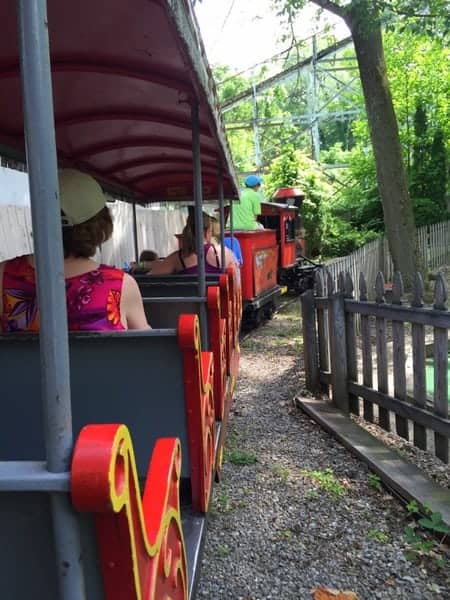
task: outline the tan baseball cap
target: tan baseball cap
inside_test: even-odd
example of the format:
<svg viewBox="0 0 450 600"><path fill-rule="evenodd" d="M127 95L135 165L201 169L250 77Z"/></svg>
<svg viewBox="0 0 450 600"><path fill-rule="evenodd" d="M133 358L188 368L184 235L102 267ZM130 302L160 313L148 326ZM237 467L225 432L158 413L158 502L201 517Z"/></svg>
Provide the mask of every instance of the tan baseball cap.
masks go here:
<svg viewBox="0 0 450 600"><path fill-rule="evenodd" d="M63 214L61 218L63 226L74 226L86 222L100 212L106 204L106 199L101 187L93 177L87 174L74 169L63 169L58 172L60 199L60 204Z"/></svg>

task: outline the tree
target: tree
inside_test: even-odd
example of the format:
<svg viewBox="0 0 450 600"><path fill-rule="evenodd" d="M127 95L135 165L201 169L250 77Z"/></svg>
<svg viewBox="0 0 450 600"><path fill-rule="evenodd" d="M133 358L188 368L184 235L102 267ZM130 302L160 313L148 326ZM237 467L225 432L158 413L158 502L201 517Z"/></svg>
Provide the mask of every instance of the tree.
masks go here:
<svg viewBox="0 0 450 600"><path fill-rule="evenodd" d="M434 223L446 218L446 195L448 176L446 165L450 135L450 117L447 98L450 92L450 73L448 69L450 50L441 38L434 38L406 30L399 23L395 28L391 27L383 35L384 48L389 78L405 161L409 165L408 176L416 226ZM349 165L344 177L340 171L340 179L346 184L339 190L333 210L347 220L353 227L361 231L368 229L383 231L383 216L376 178L373 156L370 146L370 137L366 118L360 118L353 123L352 130L355 145L351 152L342 154L336 162ZM325 163L328 152L324 152Z"/></svg>
<svg viewBox="0 0 450 600"><path fill-rule="evenodd" d="M429 145L427 136L428 130L427 114L421 103L416 108L414 115L414 139L412 159L411 185L410 187L411 195L416 198L422 198L427 196L425 191L426 185L426 174L428 169Z"/></svg>
<svg viewBox="0 0 450 600"><path fill-rule="evenodd" d="M448 163L444 135L441 129L437 129L434 134L430 150L429 179L428 192L432 200L437 204L441 211L447 213L447 205L446 198L448 175Z"/></svg>
<svg viewBox="0 0 450 600"><path fill-rule="evenodd" d="M418 104L414 116L414 131L413 160L411 175L411 184L410 189L416 213L416 220L421 224L430 224L441 220L447 213L446 193L447 189L447 153L443 131L438 125L431 134L427 117L427 113L422 104Z"/></svg>
<svg viewBox="0 0 450 600"><path fill-rule="evenodd" d="M321 256L325 238L329 236L328 222L327 199L334 193L332 187L316 162L291 145L286 145L280 155L271 163L268 174L265 178L264 185L265 194L269 197L280 187L299 186L305 194L305 198L302 203L301 214L302 226L305 228L308 254L313 257Z"/></svg>
<svg viewBox="0 0 450 600"><path fill-rule="evenodd" d="M329 0L313 0L314 4L342 18L349 28L352 35L360 74L376 167L378 186L383 208L385 229L395 269L403 273L406 285L411 285L415 271L419 269L414 218L403 161L398 127L388 80L383 45L380 12L380 3L367 0L352 0L346 3ZM304 5L304 0L275 0L278 4L283 6L283 12L292 19L298 9ZM393 4L385 1L382 8L393 8Z"/></svg>

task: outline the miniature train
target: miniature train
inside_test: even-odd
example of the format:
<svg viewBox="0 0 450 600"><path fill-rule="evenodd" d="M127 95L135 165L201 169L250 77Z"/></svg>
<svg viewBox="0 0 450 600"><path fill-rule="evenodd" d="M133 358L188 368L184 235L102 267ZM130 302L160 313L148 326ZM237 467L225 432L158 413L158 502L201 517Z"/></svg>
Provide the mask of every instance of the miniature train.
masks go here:
<svg viewBox="0 0 450 600"><path fill-rule="evenodd" d="M280 188L273 197L274 202L261 202L261 214L258 219L265 229L248 231L237 231L233 233L239 241L242 252L243 262L241 269L243 312L243 325L250 328L256 326L263 320L271 317L276 308L282 292L287 291L299 294L314 286L315 271L322 266L305 257L305 249L299 213L304 195L299 188Z"/></svg>

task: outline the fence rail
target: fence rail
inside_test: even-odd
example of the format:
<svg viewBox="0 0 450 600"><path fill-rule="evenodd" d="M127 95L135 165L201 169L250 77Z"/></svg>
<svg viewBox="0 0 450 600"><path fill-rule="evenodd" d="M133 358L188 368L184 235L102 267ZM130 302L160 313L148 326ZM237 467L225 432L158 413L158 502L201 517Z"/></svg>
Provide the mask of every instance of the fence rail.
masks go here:
<svg viewBox="0 0 450 600"><path fill-rule="evenodd" d="M364 273L368 282L374 281L378 272L382 272L386 281L392 281L393 273L393 266L386 237L382 236L360 248L348 256L329 261L326 265L331 274L336 286L340 272L348 272L354 281L358 281L360 273ZM417 237L418 251L421 263L426 269L437 269L442 265L450 263L450 220L435 224L423 226L417 229ZM374 291L372 287L368 291L371 300L374 296Z"/></svg>
<svg viewBox="0 0 450 600"><path fill-rule="evenodd" d="M402 278L398 272L394 273L391 301L386 303L384 276L380 271L376 277L374 301L368 299L366 278L361 274L358 281L359 299L355 299L353 279L349 273L339 273L337 291L331 271L325 274L319 272L316 276L316 291L309 290L302 295L306 382L308 389L314 392L322 389L331 393L333 403L344 412L356 414L388 431L393 431L422 449L430 451L445 463L449 463L449 447L450 431L448 385L448 332L450 328L450 314L447 308L447 292L442 273L436 276L433 305L424 307L424 288L421 276L417 274L414 284L412 298L408 306L404 303ZM356 336L356 318L361 320L361 336Z"/></svg>

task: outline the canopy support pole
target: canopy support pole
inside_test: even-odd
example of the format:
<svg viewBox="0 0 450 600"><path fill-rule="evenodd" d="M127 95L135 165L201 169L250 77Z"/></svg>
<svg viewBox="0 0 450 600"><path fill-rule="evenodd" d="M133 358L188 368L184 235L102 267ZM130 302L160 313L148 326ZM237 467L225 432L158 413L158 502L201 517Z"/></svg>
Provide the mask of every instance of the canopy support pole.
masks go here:
<svg viewBox="0 0 450 600"><path fill-rule="evenodd" d="M196 247L198 265L198 294L201 298L206 296L206 282L205 259L203 248L204 244L203 216L202 207L203 202L201 172L200 141L199 112L198 101L193 101L191 108L192 136L193 168L195 213ZM209 350L207 318L206 302L200 305L200 329L202 349Z"/></svg>
<svg viewBox="0 0 450 600"><path fill-rule="evenodd" d="M225 236L225 226L224 203L224 197L223 176L223 172L220 168L218 176L218 186L219 208L220 230L221 256L221 262L222 270L225 271L225 242L224 244Z"/></svg>
<svg viewBox="0 0 450 600"><path fill-rule="evenodd" d="M233 239L234 235L233 218L233 200L234 199L230 198L229 217L229 227L231 240L234 240ZM233 243L233 241L232 241L232 245Z"/></svg>
<svg viewBox="0 0 450 600"><path fill-rule="evenodd" d="M138 240L137 219L136 202L132 202L133 216L133 240L134 246L135 260L137 264L139 261L139 253Z"/></svg>
<svg viewBox="0 0 450 600"><path fill-rule="evenodd" d="M46 0L18 0L18 22L27 159L30 190L40 324L40 347L43 408L47 462L47 470L52 473L69 472L73 443L70 386L70 376L64 270L53 107ZM52 493L51 502L60 596L64 600L85 600L85 590L78 519L71 505L68 494Z"/></svg>

